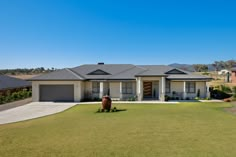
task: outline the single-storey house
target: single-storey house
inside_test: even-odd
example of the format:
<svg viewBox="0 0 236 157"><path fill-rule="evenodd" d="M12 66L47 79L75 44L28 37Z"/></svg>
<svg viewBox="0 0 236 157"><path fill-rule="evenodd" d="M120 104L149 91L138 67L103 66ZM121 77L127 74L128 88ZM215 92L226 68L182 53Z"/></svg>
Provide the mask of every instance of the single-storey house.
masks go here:
<svg viewBox="0 0 236 157"><path fill-rule="evenodd" d="M13 92L16 91L21 90L25 88L30 89L31 87L31 82L16 78L5 75L0 75L0 94L6 94L7 91Z"/></svg>
<svg viewBox="0 0 236 157"><path fill-rule="evenodd" d="M120 64L109 64L100 63L96 64L89 64L83 65L73 68L67 68L35 77L29 80L32 81L32 95L33 101L80 101L86 98L101 98L105 95L109 95L112 99L125 100L135 97L138 101L147 100L159 100L164 101L166 95L179 97L181 99L188 99L194 98L198 95L203 98L208 97L208 90L206 82L210 80L210 78L205 76L193 74L189 72L169 66L161 65L142 65Z"/></svg>

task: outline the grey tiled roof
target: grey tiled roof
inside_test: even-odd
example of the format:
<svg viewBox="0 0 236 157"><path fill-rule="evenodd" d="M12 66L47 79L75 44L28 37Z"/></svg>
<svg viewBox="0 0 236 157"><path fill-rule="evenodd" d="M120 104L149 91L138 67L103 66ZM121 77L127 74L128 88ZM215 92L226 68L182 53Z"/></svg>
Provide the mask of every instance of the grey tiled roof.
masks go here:
<svg viewBox="0 0 236 157"><path fill-rule="evenodd" d="M189 74L187 75L168 75L167 79L174 80L209 80L212 78L205 76L201 75Z"/></svg>
<svg viewBox="0 0 236 157"><path fill-rule="evenodd" d="M105 64L101 65L93 64L85 64L87 65L82 65L74 68L66 69L61 70L39 76L37 76L29 80L35 81L33 80L43 80L41 81L48 80L123 80L128 79L133 80L140 76L164 76L170 79L208 79L210 78L204 76L198 75L193 75L192 73L175 68L169 66L161 65L143 65L121 64ZM172 69L176 69L180 71L182 71L186 74L172 75L174 74L165 74L169 71L174 70ZM95 71L104 72L104 75L93 75L94 70Z"/></svg>
<svg viewBox="0 0 236 157"><path fill-rule="evenodd" d="M12 77L4 75L0 75L0 90L8 89L19 88L23 87L27 87L31 86L31 83L27 81Z"/></svg>
<svg viewBox="0 0 236 157"><path fill-rule="evenodd" d="M63 69L61 70L55 71L50 73L44 74L34 77L28 80L31 80L29 81L38 80L43 80L41 81L52 80L58 81L63 80L84 80L84 78L83 78L73 71L69 69Z"/></svg>
<svg viewBox="0 0 236 157"><path fill-rule="evenodd" d="M173 69L176 69L169 66L161 65L141 65L138 67L142 67L143 69L147 69L142 72L137 74L135 75L137 76L163 76L167 75L165 73Z"/></svg>
<svg viewBox="0 0 236 157"><path fill-rule="evenodd" d="M111 78L111 77L126 71L136 66L129 64L108 64L100 65L90 64L88 65L84 65L76 67L71 69L72 70L77 73L81 75L83 77L89 80L90 79L107 79ZM88 74L97 70L99 70L98 69L110 74L111 75L88 75Z"/></svg>

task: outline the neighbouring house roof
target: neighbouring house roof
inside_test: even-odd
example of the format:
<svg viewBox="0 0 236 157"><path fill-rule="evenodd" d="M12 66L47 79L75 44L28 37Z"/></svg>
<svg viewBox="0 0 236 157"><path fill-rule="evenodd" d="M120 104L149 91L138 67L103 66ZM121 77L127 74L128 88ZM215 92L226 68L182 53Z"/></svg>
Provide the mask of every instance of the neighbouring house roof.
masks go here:
<svg viewBox="0 0 236 157"><path fill-rule="evenodd" d="M236 67L232 67L234 68L231 68L231 71L236 71Z"/></svg>
<svg viewBox="0 0 236 157"><path fill-rule="evenodd" d="M187 80L189 79L206 80L211 78L205 76L199 75L195 75L190 72L168 66L162 65L143 65L121 64L85 64L87 65L82 65L74 68L70 68L64 69L50 73L41 75L30 79L32 81L43 81L50 80L48 81L59 80L135 80L137 76L138 77L143 77L147 76L152 77L159 76L163 76L173 80L183 79Z"/></svg>
<svg viewBox="0 0 236 157"><path fill-rule="evenodd" d="M16 88L20 88L27 87L31 86L31 83L27 81L20 79L4 75L0 75L0 90L12 89Z"/></svg>

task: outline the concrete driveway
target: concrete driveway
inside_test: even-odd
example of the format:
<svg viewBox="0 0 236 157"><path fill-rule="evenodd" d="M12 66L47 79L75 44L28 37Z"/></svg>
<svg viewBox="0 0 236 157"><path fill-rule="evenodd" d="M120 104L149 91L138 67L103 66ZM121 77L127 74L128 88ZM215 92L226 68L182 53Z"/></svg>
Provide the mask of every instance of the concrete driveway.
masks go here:
<svg viewBox="0 0 236 157"><path fill-rule="evenodd" d="M21 106L0 112L0 124L4 124L22 121L32 119L49 115L64 111L65 110L71 107L76 105L78 103L64 103L46 102L32 102L28 104L27 105Z"/></svg>

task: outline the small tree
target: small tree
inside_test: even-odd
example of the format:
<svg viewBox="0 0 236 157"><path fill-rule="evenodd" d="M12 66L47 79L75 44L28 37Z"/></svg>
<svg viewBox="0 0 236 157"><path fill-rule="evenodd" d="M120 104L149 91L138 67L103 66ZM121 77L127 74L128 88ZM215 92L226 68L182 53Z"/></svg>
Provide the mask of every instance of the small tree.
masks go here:
<svg viewBox="0 0 236 157"><path fill-rule="evenodd" d="M200 95L200 89L198 89L197 92L197 96L199 99Z"/></svg>

